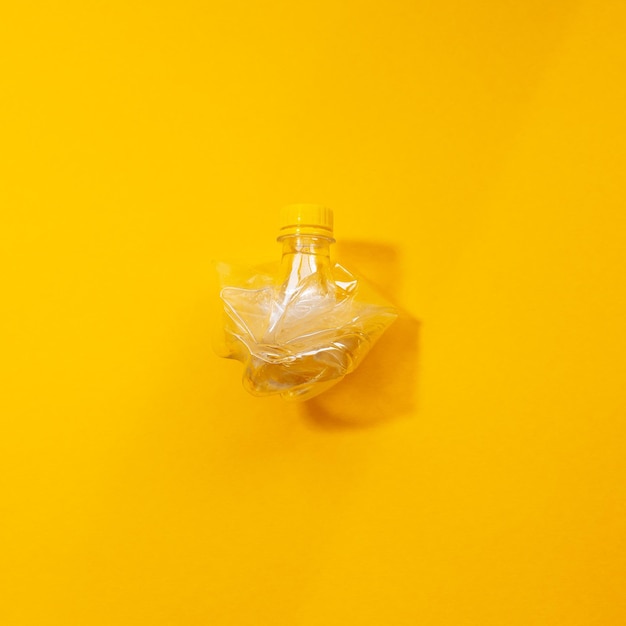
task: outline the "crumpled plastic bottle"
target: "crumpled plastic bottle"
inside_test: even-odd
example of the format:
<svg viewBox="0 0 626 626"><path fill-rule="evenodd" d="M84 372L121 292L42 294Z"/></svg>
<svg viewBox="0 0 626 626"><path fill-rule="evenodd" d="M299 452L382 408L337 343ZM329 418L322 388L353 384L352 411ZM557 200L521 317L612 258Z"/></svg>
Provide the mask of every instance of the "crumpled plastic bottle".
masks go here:
<svg viewBox="0 0 626 626"><path fill-rule="evenodd" d="M374 343L397 317L397 312L364 282L341 265L331 263L330 247L333 242L333 212L326 207L312 204L295 204L283 208L278 240L283 246L282 259L277 267L260 267L241 272L226 263L218 263L217 268L221 286L220 295L223 308L223 332L217 347L218 355L241 361L244 365L243 382L246 389L255 396L279 394L286 399L308 399L334 385L358 366Z"/></svg>

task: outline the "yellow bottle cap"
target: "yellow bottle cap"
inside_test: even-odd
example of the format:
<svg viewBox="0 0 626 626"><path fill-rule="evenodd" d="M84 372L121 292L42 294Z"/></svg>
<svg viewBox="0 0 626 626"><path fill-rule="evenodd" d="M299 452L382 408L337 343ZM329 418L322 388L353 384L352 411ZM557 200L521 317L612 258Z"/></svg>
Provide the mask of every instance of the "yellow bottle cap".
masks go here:
<svg viewBox="0 0 626 626"><path fill-rule="evenodd" d="M281 210L279 239L286 236L301 234L316 235L333 239L333 211L325 206L316 204L292 204L286 206Z"/></svg>

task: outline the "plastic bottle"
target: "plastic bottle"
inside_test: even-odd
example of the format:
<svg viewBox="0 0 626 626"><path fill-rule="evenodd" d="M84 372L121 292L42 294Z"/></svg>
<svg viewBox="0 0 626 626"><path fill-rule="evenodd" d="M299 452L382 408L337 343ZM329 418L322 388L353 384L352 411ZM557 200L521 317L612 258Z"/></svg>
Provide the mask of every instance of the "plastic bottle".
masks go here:
<svg viewBox="0 0 626 626"><path fill-rule="evenodd" d="M281 214L281 226L278 237L283 247L281 263L273 274L257 269L236 280L227 265L222 267L222 288L220 293L225 313L223 355L244 362L243 386L254 395L268 395L279 393L286 399L306 399L318 394L338 382L358 365L376 339L396 317L394 309L385 303L363 302L361 296L363 282L340 265L331 263L330 248L333 241L333 212L324 206L311 204L298 204L285 207Z"/></svg>

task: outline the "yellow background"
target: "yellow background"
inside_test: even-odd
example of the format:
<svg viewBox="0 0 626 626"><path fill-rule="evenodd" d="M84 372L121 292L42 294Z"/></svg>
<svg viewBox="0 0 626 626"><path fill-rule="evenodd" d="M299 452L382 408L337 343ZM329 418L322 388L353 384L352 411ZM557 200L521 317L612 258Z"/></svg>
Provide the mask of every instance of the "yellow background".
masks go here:
<svg viewBox="0 0 626 626"><path fill-rule="evenodd" d="M0 11L0 306L2 367L0 383L0 624L19 625L325 625L613 625L626 624L626 364L626 180L626 5L618 0L426 2L128 2L6 2ZM304 200L334 207L339 256L368 275L404 312L359 372L316 402L299 405L248 396L240 386L241 366L211 354L213 259L264 262L280 254L274 239L279 206Z"/></svg>

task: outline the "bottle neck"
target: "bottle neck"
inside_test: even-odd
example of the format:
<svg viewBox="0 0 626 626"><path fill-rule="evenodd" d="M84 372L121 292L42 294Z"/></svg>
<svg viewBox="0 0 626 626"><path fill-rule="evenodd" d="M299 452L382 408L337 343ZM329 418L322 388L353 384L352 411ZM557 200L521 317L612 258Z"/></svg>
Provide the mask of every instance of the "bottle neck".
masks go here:
<svg viewBox="0 0 626 626"><path fill-rule="evenodd" d="M294 288L304 279L313 274L318 274L322 280L326 279L331 280L330 244L334 241L330 238L316 235L299 234L280 237L279 241L283 244L282 257L278 281L288 289Z"/></svg>
<svg viewBox="0 0 626 626"><path fill-rule="evenodd" d="M334 240L329 238L316 235L298 234L279 237L278 241L283 243L283 259L286 255L295 254L300 254L313 255L323 257L329 257L330 253L330 245Z"/></svg>

